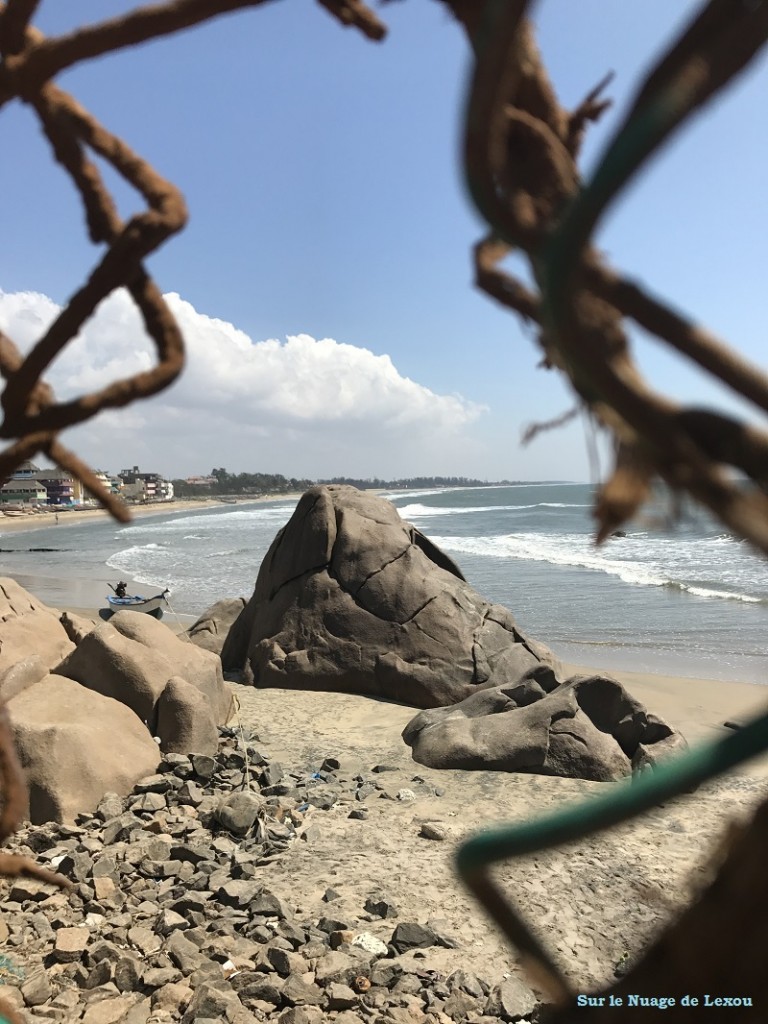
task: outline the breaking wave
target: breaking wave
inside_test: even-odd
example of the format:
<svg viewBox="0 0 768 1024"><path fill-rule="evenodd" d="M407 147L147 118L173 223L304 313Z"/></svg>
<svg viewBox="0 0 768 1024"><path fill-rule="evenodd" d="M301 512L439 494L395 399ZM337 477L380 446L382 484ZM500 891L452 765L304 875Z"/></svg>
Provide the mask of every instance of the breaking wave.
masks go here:
<svg viewBox="0 0 768 1024"><path fill-rule="evenodd" d="M760 596L710 584L709 580L688 580L674 577L675 562L680 567L680 576L690 564L687 548L694 545L700 558L702 546L709 542L701 540L676 543L677 552L674 558L670 557L669 543L657 542L656 559L648 558L654 541L644 543L646 561L611 557L605 550L592 547L590 538L580 534L552 535L521 533L501 536L483 537L466 537L432 536L434 543L454 553L544 562L559 566L597 571L616 577L629 584L665 588L707 599L716 599L768 605L768 596ZM727 583L727 572L724 564L718 575ZM639 538L634 546L636 550L643 544L645 538ZM633 542L622 541L623 551Z"/></svg>

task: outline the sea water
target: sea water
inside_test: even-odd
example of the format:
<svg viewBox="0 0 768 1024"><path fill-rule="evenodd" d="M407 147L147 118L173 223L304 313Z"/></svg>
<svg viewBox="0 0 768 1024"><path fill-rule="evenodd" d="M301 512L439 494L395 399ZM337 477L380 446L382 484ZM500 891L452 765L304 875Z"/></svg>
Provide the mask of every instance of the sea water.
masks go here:
<svg viewBox="0 0 768 1024"><path fill-rule="evenodd" d="M570 662L582 665L768 684L768 562L701 511L690 509L673 518L662 496L626 528L626 536L612 538L599 548L594 545L593 488L587 484L560 484L393 492L386 494L401 514L456 560L470 584L486 598L510 608L521 628ZM289 518L296 503L275 501L169 513L139 519L123 527L106 520L4 535L0 523L0 571L15 577L52 605L78 605L71 590L79 577L105 585L123 576L141 582L148 592L169 586L173 610L195 616L220 597L250 596L260 564L276 532ZM61 548L52 552L29 552L34 545Z"/></svg>

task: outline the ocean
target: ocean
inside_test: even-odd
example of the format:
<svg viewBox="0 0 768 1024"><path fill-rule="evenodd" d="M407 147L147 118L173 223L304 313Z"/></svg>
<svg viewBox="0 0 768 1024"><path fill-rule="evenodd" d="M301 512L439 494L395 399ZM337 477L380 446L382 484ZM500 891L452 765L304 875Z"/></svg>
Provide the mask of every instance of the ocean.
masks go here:
<svg viewBox="0 0 768 1024"><path fill-rule="evenodd" d="M662 495L625 532L599 548L593 546L592 485L555 483L498 487L390 492L385 495L410 522L456 559L469 583L486 598L510 608L521 628L568 661L579 665L764 684L768 682L768 563L699 510L687 509L673 522ZM124 527L102 520L21 533L0 533L0 569L55 606L89 606L95 587L106 596L108 583L125 576L152 591L170 586L172 608L179 614L197 615L218 598L251 595L261 561L278 529L288 520L296 504L276 501L168 513L139 519ZM53 552L30 552L33 546L57 547Z"/></svg>

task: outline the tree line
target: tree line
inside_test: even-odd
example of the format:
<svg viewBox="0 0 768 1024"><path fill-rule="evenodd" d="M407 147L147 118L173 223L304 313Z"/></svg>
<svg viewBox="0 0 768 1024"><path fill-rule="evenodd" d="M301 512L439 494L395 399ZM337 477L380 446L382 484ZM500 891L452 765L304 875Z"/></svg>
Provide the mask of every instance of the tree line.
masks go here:
<svg viewBox="0 0 768 1024"><path fill-rule="evenodd" d="M211 470L211 481L208 485L191 484L181 478L173 481L175 495L179 497L191 497L202 494L233 495L263 495L303 491L316 484L347 484L363 490L368 489L394 490L405 489L428 489L442 487L472 487L508 485L523 482L506 480L490 481L460 476L421 476L396 479L337 477L314 480L293 478L287 478L283 474L261 473L229 473L223 466Z"/></svg>

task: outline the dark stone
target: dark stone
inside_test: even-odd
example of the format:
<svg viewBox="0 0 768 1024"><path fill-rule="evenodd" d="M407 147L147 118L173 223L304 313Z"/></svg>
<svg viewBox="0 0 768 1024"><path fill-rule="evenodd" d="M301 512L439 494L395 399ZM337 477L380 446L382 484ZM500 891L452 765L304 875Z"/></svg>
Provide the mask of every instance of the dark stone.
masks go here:
<svg viewBox="0 0 768 1024"><path fill-rule="evenodd" d="M286 980L282 990L282 999L291 1006L321 1006L324 1000L324 993L316 984L304 982L302 975L292 973Z"/></svg>
<svg viewBox="0 0 768 1024"><path fill-rule="evenodd" d="M495 987L488 998L484 1013L496 1016L502 1016L513 1021L531 1015L540 1002L527 984L513 975Z"/></svg>
<svg viewBox="0 0 768 1024"><path fill-rule="evenodd" d="M251 903L249 909L251 914L265 916L274 916L283 919L287 916L286 912L281 900L272 893L265 889L254 898Z"/></svg>
<svg viewBox="0 0 768 1024"><path fill-rule="evenodd" d="M438 944L438 938L431 928L412 922L403 922L397 925L390 940L390 944L399 954L415 948L426 948Z"/></svg>
<svg viewBox="0 0 768 1024"><path fill-rule="evenodd" d="M394 918L398 916L398 910L395 904L390 900L381 896L370 896L365 900L364 909L369 913L380 918Z"/></svg>
<svg viewBox="0 0 768 1024"><path fill-rule="evenodd" d="M243 908L249 906L258 895L262 887L259 882L241 879L239 880L231 880L217 890L215 898L220 904L236 908Z"/></svg>
<svg viewBox="0 0 768 1024"><path fill-rule="evenodd" d="M346 930L349 926L347 922L327 917L322 917L317 923L317 928L322 932L329 934L332 932Z"/></svg>
<svg viewBox="0 0 768 1024"><path fill-rule="evenodd" d="M203 955L195 944L179 932L174 932L167 941L165 949L172 962L185 974L190 974L207 962L207 958Z"/></svg>
<svg viewBox="0 0 768 1024"><path fill-rule="evenodd" d="M353 989L346 985L336 982L332 982L328 987L328 1006L330 1010L345 1010L357 1005L358 999L356 994Z"/></svg>
<svg viewBox="0 0 768 1024"><path fill-rule="evenodd" d="M132 957L123 957L114 964L113 977L114 982L120 992L131 992L136 990L139 986L141 978L141 965Z"/></svg>
<svg viewBox="0 0 768 1024"><path fill-rule="evenodd" d="M264 806L263 799L256 793L250 791L234 792L223 798L216 809L216 817L220 824L234 835L245 836L252 828Z"/></svg>

